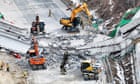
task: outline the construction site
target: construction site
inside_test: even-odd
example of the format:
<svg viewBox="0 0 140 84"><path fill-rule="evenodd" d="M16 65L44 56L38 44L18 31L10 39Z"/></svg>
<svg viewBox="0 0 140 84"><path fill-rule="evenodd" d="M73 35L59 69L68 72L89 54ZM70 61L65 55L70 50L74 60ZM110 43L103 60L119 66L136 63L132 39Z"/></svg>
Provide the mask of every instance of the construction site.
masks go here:
<svg viewBox="0 0 140 84"><path fill-rule="evenodd" d="M0 0L0 84L140 84L140 66L139 68L140 60L140 0Z"/></svg>

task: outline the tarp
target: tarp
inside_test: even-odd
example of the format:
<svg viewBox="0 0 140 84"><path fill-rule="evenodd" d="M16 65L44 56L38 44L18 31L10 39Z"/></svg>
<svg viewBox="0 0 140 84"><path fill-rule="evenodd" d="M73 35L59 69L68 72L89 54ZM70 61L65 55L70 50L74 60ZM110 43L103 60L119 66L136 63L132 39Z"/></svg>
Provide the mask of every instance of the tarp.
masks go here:
<svg viewBox="0 0 140 84"><path fill-rule="evenodd" d="M131 11L126 11L124 15L123 15L121 20L120 21L113 31L108 35L111 37L115 37L117 30L123 26L127 24L131 21L132 21L132 17L140 10L140 7L137 7L130 10Z"/></svg>
<svg viewBox="0 0 140 84"><path fill-rule="evenodd" d="M0 13L0 19L3 19L4 17L4 15Z"/></svg>

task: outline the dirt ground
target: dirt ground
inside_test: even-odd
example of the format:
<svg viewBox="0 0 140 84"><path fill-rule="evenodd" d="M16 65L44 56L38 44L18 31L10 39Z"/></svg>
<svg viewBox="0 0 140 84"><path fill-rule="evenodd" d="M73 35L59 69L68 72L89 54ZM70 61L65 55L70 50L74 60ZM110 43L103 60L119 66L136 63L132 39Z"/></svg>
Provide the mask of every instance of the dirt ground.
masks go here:
<svg viewBox="0 0 140 84"><path fill-rule="evenodd" d="M3 63L3 68L0 69L0 84L27 84L26 81L26 79L24 75L24 71L16 64L18 60L19 60L21 59L17 59L13 57L12 56L7 54L4 52L0 51L0 62ZM6 66L7 62L9 65L9 70L8 72Z"/></svg>

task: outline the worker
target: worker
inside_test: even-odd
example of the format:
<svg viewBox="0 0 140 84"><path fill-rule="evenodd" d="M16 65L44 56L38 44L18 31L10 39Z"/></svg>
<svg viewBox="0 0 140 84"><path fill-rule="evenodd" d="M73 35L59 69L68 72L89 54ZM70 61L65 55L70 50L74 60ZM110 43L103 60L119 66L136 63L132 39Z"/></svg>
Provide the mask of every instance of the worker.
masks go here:
<svg viewBox="0 0 140 84"><path fill-rule="evenodd" d="M65 65L67 64L69 55L68 51L66 51L63 56L63 59L61 64L60 67L61 72L65 72L64 73L66 72Z"/></svg>
<svg viewBox="0 0 140 84"><path fill-rule="evenodd" d="M40 19L38 14L35 19L36 20L35 25L35 26L37 29L38 34L40 31L40 26L39 28Z"/></svg>
<svg viewBox="0 0 140 84"><path fill-rule="evenodd" d="M10 64L6 63L6 71L9 72L10 70L9 69L9 65Z"/></svg>
<svg viewBox="0 0 140 84"><path fill-rule="evenodd" d="M52 16L52 12L50 8L49 11L48 17L51 17Z"/></svg>
<svg viewBox="0 0 140 84"><path fill-rule="evenodd" d="M2 61L0 61L0 70L3 70L4 62Z"/></svg>
<svg viewBox="0 0 140 84"><path fill-rule="evenodd" d="M39 16L38 14L35 19L36 20L36 24L39 24L39 19L40 21Z"/></svg>

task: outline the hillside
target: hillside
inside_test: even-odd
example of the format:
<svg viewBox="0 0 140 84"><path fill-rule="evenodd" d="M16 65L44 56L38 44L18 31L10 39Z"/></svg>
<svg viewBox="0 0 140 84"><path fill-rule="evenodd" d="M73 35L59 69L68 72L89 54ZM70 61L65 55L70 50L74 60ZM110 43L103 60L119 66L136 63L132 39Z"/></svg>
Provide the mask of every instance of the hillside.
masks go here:
<svg viewBox="0 0 140 84"><path fill-rule="evenodd" d="M113 18L110 24L107 25L108 28L112 28L113 24L115 24L119 22L120 20L120 19L125 12L126 11L130 8L132 8L140 6L140 1L138 0L88 0L89 8L97 10L96 13L98 13L99 17L105 20L107 20Z"/></svg>

